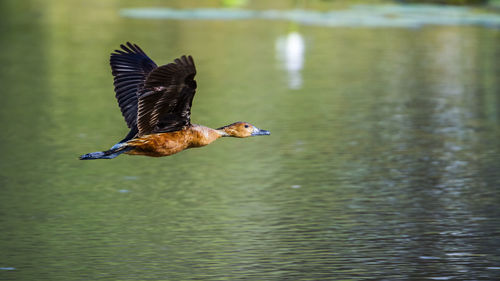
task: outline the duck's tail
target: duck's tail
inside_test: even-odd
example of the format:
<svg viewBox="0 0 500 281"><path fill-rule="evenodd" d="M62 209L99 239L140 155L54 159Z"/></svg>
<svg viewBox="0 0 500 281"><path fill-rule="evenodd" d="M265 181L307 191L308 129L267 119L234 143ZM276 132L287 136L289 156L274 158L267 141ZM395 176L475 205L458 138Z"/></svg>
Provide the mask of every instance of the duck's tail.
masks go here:
<svg viewBox="0 0 500 281"><path fill-rule="evenodd" d="M82 155L78 158L81 160L85 160L104 159L112 159L116 157L125 152L129 151L134 148L128 146L124 146L123 143L119 143L115 145L109 150L105 151L101 151L89 153Z"/></svg>

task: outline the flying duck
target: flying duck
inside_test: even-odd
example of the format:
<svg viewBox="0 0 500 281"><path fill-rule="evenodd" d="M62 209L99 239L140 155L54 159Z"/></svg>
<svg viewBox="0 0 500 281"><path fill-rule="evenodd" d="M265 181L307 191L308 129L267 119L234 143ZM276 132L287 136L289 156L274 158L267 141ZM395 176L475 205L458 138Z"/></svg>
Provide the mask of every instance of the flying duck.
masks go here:
<svg viewBox="0 0 500 281"><path fill-rule="evenodd" d="M123 153L131 155L141 155L155 157L169 156L189 148L205 146L222 137L232 137L243 138L253 136L270 135L269 131L260 129L247 122L237 122L215 129L191 123L190 119L192 102L197 86L195 79L196 71L192 56L182 56L171 63L158 67L145 53L138 45L127 42L125 46L120 44L121 50L116 50L111 54L110 61L114 83L115 95L126 123L130 130L126 137L106 151L93 152L79 156L81 160L100 159L112 159Z"/></svg>

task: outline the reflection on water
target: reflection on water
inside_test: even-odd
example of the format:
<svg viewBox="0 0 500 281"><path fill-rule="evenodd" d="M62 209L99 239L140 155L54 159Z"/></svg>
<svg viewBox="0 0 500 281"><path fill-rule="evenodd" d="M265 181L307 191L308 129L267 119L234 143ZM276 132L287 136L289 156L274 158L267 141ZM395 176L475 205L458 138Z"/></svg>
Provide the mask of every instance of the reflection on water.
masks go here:
<svg viewBox="0 0 500 281"><path fill-rule="evenodd" d="M499 29L476 26L429 26L418 29L394 28L329 28L303 25L289 33L290 21L267 21L255 18L244 21L141 20L118 16L121 8L137 6L135 1L110 2L90 1L91 5L76 5L72 2L4 1L0 3L0 25L5 48L0 52L2 96L0 107L0 276L1 280L459 280L500 280L500 173L500 106ZM109 52L128 39L140 45L160 64L186 53L195 56L199 89L193 105L193 122L216 127L233 120L248 120L274 132L269 138L223 139L205 148L188 150L163 159L127 156L108 161L77 161L79 155L114 142L128 132L115 102L108 60ZM261 9L248 0L249 10ZM294 3L280 2L286 10ZM276 70L277 56L282 68Z"/></svg>
<svg viewBox="0 0 500 281"><path fill-rule="evenodd" d="M288 85L290 89L300 89L302 85L302 80L301 71L303 67L304 63L305 43L303 38L301 34L295 31L294 31L285 36L281 36L277 38L276 43L276 55L283 69L287 72L288 76Z"/></svg>
<svg viewBox="0 0 500 281"><path fill-rule="evenodd" d="M148 19L206 20L238 20L253 19L276 20L285 20L307 25L335 27L392 27L417 28L426 25L479 25L489 27L500 27L500 16L492 13L479 13L475 10L463 7L428 5L356 5L346 10L334 10L326 12L320 11L295 9L286 11L280 10L261 10L225 9L209 8L187 9L155 8L143 8L125 9L120 12L124 17Z"/></svg>

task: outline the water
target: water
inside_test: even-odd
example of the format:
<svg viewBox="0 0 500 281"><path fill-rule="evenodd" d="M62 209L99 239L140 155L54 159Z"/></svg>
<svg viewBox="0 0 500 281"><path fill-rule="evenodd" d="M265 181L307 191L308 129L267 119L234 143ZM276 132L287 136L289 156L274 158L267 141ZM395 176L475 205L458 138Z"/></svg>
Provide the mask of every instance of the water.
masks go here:
<svg viewBox="0 0 500 281"><path fill-rule="evenodd" d="M500 106L499 29L475 25L451 26L424 25L420 28L311 26L287 21L243 20L196 20L132 19L121 16L121 10L146 6L137 1L33 2L2 1L0 21L2 44L0 78L3 92L0 107L0 280L492 280L500 278L500 181L499 168ZM195 56L199 89L192 110L193 122L215 127L242 120L271 131L272 136L246 139L222 139L209 146L160 159L124 155L110 161L77 161L79 154L108 148L128 132L114 100L108 61L109 52L127 40L139 44L159 65L184 53ZM282 1L269 8L265 2L247 2L246 9L294 9L293 3ZM324 10L327 2L301 8ZM179 1L172 4L175 9L184 8ZM197 6L189 1L186 8Z"/></svg>
<svg viewBox="0 0 500 281"><path fill-rule="evenodd" d="M292 10L248 10L220 8L175 9L158 7L122 9L121 14L126 17L144 19L167 19L190 20L240 20L251 19L274 20L284 20L293 21L305 25L337 27L393 27L418 28L427 25L479 25L487 27L500 27L500 16L492 13L478 12L471 8L447 6L427 5L353 5L348 9L325 11L306 10L297 8Z"/></svg>

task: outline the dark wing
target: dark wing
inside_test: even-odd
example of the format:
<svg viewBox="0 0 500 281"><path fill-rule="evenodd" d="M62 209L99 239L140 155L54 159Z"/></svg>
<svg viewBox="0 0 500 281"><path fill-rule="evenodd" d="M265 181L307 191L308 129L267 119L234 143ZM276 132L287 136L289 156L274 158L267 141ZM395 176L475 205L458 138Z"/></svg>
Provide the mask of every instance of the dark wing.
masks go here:
<svg viewBox="0 0 500 281"><path fill-rule="evenodd" d="M122 113L129 128L133 129L137 127L138 97L140 89L142 89L147 76L153 69L157 68L157 66L142 50L138 45L127 42L126 45L120 45L122 50L115 50L115 52L111 54L110 63L114 80L115 91L117 100Z"/></svg>
<svg viewBox="0 0 500 281"><path fill-rule="evenodd" d="M139 96L139 101L137 121L140 136L153 133L168 132L180 130L186 126L190 125L190 114L192 102L197 86L194 77L196 73L194 62L191 56L183 56L177 59L173 62L159 67L155 69L147 76L144 87Z"/></svg>

